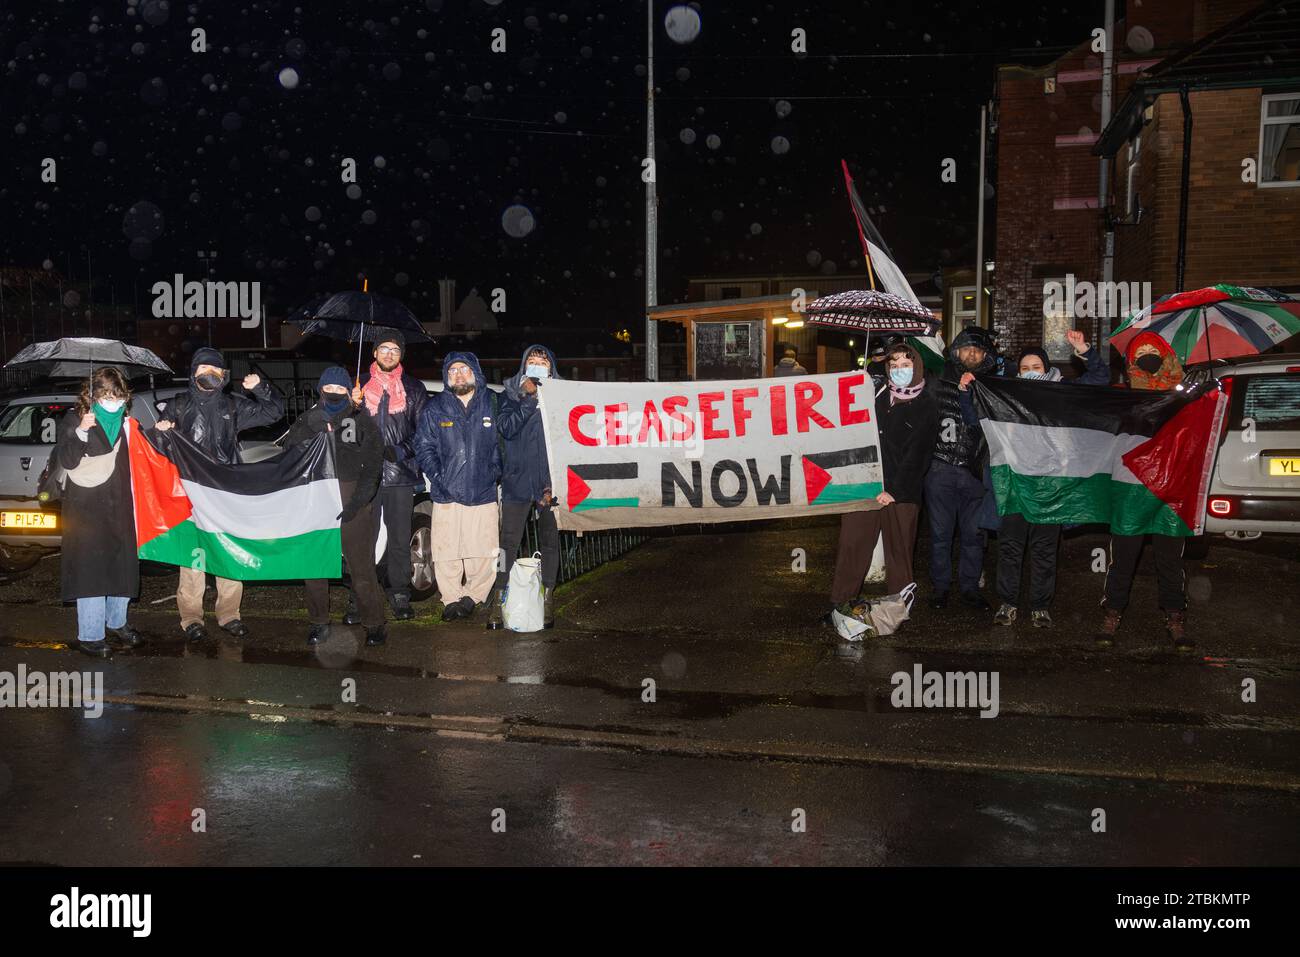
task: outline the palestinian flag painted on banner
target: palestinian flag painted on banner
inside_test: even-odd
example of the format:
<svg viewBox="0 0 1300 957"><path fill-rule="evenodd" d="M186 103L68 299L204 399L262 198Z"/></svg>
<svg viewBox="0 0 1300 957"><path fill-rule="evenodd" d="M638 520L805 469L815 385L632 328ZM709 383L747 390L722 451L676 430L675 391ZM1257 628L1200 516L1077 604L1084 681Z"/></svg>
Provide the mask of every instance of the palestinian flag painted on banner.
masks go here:
<svg viewBox="0 0 1300 957"><path fill-rule="evenodd" d="M1107 524L1115 534L1189 536L1201 533L1209 479L1226 412L1227 397L1212 381L1184 391L1155 392L981 376L976 379L973 397L989 447L993 483L1000 514L1022 514L1031 524Z"/></svg>
<svg viewBox="0 0 1300 957"><path fill-rule="evenodd" d="M190 440L174 430L152 436L169 454L163 455L131 419L130 457L139 558L194 568L200 559L206 571L220 577L242 581L336 578L341 576L340 493L327 435L322 434L267 461L233 466L217 463Z"/></svg>

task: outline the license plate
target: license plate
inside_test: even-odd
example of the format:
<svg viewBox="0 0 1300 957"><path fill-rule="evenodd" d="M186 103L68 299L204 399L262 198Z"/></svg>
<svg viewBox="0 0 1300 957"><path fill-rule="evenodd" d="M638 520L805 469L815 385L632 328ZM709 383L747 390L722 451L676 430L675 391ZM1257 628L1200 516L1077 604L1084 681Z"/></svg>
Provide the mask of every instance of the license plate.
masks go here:
<svg viewBox="0 0 1300 957"><path fill-rule="evenodd" d="M56 514L40 511L26 511L6 510L0 512L0 529L11 530L53 530L58 528L58 518Z"/></svg>
<svg viewBox="0 0 1300 957"><path fill-rule="evenodd" d="M1269 476L1300 477L1300 457L1290 457L1286 458L1269 458Z"/></svg>

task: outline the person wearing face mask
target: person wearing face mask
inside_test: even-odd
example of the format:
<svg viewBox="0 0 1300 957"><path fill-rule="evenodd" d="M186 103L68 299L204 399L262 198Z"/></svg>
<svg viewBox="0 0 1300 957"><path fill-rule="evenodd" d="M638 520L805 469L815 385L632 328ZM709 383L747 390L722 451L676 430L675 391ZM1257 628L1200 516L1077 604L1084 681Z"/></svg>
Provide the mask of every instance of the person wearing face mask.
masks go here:
<svg viewBox="0 0 1300 957"><path fill-rule="evenodd" d="M499 546L497 483L503 472L496 411L477 357L470 352L450 352L443 362L443 391L431 395L422 412L416 438L417 461L428 480L433 508L431 528L434 570L444 608L442 615L444 622L472 616L487 597L496 578L495 561Z"/></svg>
<svg viewBox="0 0 1300 957"><path fill-rule="evenodd" d="M505 441L503 473L501 483L501 525L499 545L504 557L504 569L499 565L494 587L487 600L488 612L487 629L498 629L503 626L502 597L531 513L535 508L538 516L538 549L542 555L542 579L544 587L544 627L554 627L553 593L558 575L560 546L542 418L538 410L538 395L548 380L559 378L553 353L544 345L536 344L524 351L519 372L505 382L498 418L500 431Z"/></svg>
<svg viewBox="0 0 1300 957"><path fill-rule="evenodd" d="M333 453L342 506L341 544L367 645L381 645L386 639L383 600L374 562L374 518L370 510L381 480L385 443L373 419L353 407L349 374L339 366L331 366L322 372L318 385L320 398L316 406L295 420L285 440L286 446L302 443L323 432L328 435ZM315 645L327 637L330 620L328 579L305 580L304 585L310 625L307 642Z"/></svg>
<svg viewBox="0 0 1300 957"><path fill-rule="evenodd" d="M75 409L68 411L59 427L55 456L66 473L62 503L61 591L63 600L77 602L78 650L95 657L108 657L112 647L136 647L144 641L127 623L128 605L139 592L139 572L126 423L131 393L122 372L110 366L96 369L82 389Z"/></svg>
<svg viewBox="0 0 1300 957"><path fill-rule="evenodd" d="M423 487L423 478L415 458L415 434L420 412L427 398L423 382L404 370L402 363L405 341L400 331L382 331L373 351L374 360L352 392L352 399L358 410L373 419L384 441L383 477L372 509L375 518L372 545L378 540L381 523L385 531L387 544L384 560L387 576L387 592L395 620L409 620L415 616L410 601L412 571L410 541L415 490ZM360 623L360 614L353 595L345 621L348 625Z"/></svg>
<svg viewBox="0 0 1300 957"><path fill-rule="evenodd" d="M886 384L877 392L875 402L883 475L883 489L876 499L881 508L847 513L842 518L831 596L831 605L848 614L843 605L857 600L871 561L877 536L883 534L887 593L898 593L914 580L913 556L925 475L931 465L939 424L938 404L933 390L927 388L922 358L914 348L902 341L890 347L884 358L888 376Z"/></svg>
<svg viewBox="0 0 1300 957"><path fill-rule="evenodd" d="M1159 606L1164 611L1167 634L1176 651L1189 652L1195 647L1186 634L1186 587L1182 559L1185 542L1184 537L1152 534L1150 538L1154 555ZM1122 617L1127 607L1146 536L1112 534L1104 592L1102 622L1094 637L1098 646L1108 648L1114 645ZM1137 334L1130 342L1126 351L1128 381L1131 388L1148 390L1165 391L1179 387L1183 382L1184 370L1172 348L1160 335L1148 331Z"/></svg>
<svg viewBox="0 0 1300 957"><path fill-rule="evenodd" d="M980 610L990 609L989 601L978 591L983 568L985 538L979 524L986 491L983 477L988 452L980 425L966 420L961 407L958 384L964 374L998 374L999 360L990 332L980 327L967 325L954 339L936 388L939 411L939 433L933 452L934 461L925 476L925 503L929 518L931 541L930 573L934 589L929 605L939 610L947 605L952 579L952 546L955 531L959 538L958 587L962 603Z"/></svg>
<svg viewBox="0 0 1300 957"><path fill-rule="evenodd" d="M161 431L175 429L200 448L215 461L224 464L239 464L238 434L244 430L275 423L284 416L283 398L256 374L245 375L242 385L248 396L224 392L229 372L220 353L209 347L196 349L191 359L191 371L188 391L168 401L156 427ZM183 632L190 641L200 641L208 637L203 622L203 599L207 575L200 569L181 567L177 590L177 603ZM250 631L240 618L242 582L215 577L217 590L216 614L219 626L234 637L246 638Z"/></svg>

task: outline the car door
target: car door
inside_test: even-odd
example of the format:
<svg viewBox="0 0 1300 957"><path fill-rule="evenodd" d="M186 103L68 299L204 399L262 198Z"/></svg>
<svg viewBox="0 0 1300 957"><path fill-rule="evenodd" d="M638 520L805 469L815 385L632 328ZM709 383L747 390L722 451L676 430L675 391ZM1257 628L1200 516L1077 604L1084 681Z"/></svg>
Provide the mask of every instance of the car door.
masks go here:
<svg viewBox="0 0 1300 957"><path fill-rule="evenodd" d="M59 422L76 401L74 396L45 395L13 398L0 407L0 499L34 499L37 493L40 476L56 443Z"/></svg>

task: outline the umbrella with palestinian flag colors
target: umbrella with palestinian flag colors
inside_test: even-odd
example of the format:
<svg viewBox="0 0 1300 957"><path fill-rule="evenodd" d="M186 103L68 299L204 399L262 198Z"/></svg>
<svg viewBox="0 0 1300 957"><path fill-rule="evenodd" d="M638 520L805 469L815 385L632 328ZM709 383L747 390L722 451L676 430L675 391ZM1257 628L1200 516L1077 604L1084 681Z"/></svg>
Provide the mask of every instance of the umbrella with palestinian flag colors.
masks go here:
<svg viewBox="0 0 1300 957"><path fill-rule="evenodd" d="M1166 340L1184 365L1260 353L1300 333L1300 301L1275 290L1220 284L1205 288L1166 296L1128 318L1110 337L1111 344L1123 354L1134 336L1144 331L1154 332Z"/></svg>

